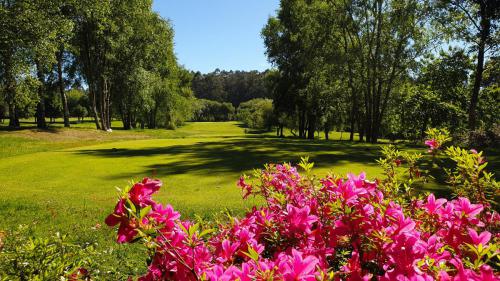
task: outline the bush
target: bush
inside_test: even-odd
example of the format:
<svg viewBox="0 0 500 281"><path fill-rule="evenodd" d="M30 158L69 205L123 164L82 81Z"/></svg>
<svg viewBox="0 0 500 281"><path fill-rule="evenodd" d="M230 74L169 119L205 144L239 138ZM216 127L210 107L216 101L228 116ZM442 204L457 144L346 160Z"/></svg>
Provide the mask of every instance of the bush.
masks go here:
<svg viewBox="0 0 500 281"><path fill-rule="evenodd" d="M233 105L230 103L225 102L223 103L215 101L202 99L198 99L196 102L194 116L192 121L201 122L211 122L230 121L234 120L235 109Z"/></svg>
<svg viewBox="0 0 500 281"><path fill-rule="evenodd" d="M92 245L87 245L81 246L67 242L67 236L57 233L53 237L47 238L36 238L30 237L27 233L28 230L26 226L21 226L15 231L8 234L4 233L0 233L0 280L90 280L89 272L84 268L90 265L91 261L90 257L95 253Z"/></svg>
<svg viewBox="0 0 500 281"><path fill-rule="evenodd" d="M249 101L241 103L238 108L237 119L242 122L246 127L254 129L264 129L271 130L271 127L275 124L275 119L273 111L273 104L272 100L268 99L262 99L253 99Z"/></svg>
<svg viewBox="0 0 500 281"><path fill-rule="evenodd" d="M80 105L78 105L74 107L71 112L71 116L77 117L79 121L81 120L88 115L88 112L86 108Z"/></svg>
<svg viewBox="0 0 500 281"><path fill-rule="evenodd" d="M181 219L179 214L169 205L163 206L151 198L161 188L161 181L146 179L123 191L113 213L106 218L106 223L111 226L119 225L117 243L143 242L151 254L148 273L138 280L435 280L499 280L496 264L499 252L500 217L485 200L481 204L461 196L454 200L436 199L434 195L414 196L410 190L414 180L423 177L417 166L423 155L403 153L392 148L384 150L385 158L379 161L385 169L388 178L381 181L369 181L364 173L358 175L348 174L346 178L333 175L318 179L311 174L312 166L305 158L299 166L306 172L303 176L292 165L268 165L251 178L241 177L238 183L244 197L261 196L265 203L262 207L255 207L241 219L230 217L225 221L212 224L204 224ZM435 131L436 137L426 142L434 159L447 137ZM398 170L408 167L408 175L397 177ZM480 153L473 151L462 157L481 157ZM459 161L459 167L466 165L478 169L474 162L465 164ZM475 173L487 181L484 174Z"/></svg>
<svg viewBox="0 0 500 281"><path fill-rule="evenodd" d="M489 147L494 147L499 144L500 136L500 125L496 125L488 130L479 129L471 132L468 135L468 145L472 147L484 148Z"/></svg>

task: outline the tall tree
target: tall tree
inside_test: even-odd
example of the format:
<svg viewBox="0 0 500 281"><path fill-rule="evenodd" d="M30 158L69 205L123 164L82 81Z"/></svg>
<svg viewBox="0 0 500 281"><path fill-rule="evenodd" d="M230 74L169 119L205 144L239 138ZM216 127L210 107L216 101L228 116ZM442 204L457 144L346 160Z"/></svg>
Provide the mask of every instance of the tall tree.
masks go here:
<svg viewBox="0 0 500 281"><path fill-rule="evenodd" d="M10 0L2 0L0 3L0 28L2 31L0 34L0 54L1 62L0 67L2 75L1 78L4 90L5 100L8 106L9 118L9 127L19 127L19 115L17 105L17 90L18 84L16 80L17 74L26 66L25 56L21 54L26 50L27 36L25 32L26 23L28 20L26 16L24 4L22 1Z"/></svg>
<svg viewBox="0 0 500 281"><path fill-rule="evenodd" d="M477 60L475 70L475 76L469 103L468 118L468 126L471 131L477 128L477 109L483 76L484 66L488 51L494 52L498 50L500 15L500 2L496 0L447 0L445 1L436 1L436 5L438 13L438 21L444 29L453 39L467 43L471 48L477 52Z"/></svg>
<svg viewBox="0 0 500 281"><path fill-rule="evenodd" d="M106 68L109 62L111 43L109 35L111 31L111 1L84 0L77 2L75 15L76 35L73 41L77 47L77 61L82 75L87 83L91 107L91 113L94 118L95 124L97 129L108 130L109 109L108 72Z"/></svg>

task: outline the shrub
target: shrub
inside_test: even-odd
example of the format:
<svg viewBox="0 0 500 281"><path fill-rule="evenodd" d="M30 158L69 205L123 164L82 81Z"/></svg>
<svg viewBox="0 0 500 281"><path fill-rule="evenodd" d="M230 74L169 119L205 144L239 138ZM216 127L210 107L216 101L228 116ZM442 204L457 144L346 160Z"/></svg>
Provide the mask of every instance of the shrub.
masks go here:
<svg viewBox="0 0 500 281"><path fill-rule="evenodd" d="M0 233L0 280L90 280L89 272L84 268L89 266L91 262L90 258L94 253L94 249L92 245L78 245L67 242L67 236L57 233L53 237L45 238L37 238L29 237L27 226L21 226L15 231L8 234L4 233Z"/></svg>
<svg viewBox="0 0 500 281"><path fill-rule="evenodd" d="M393 187L399 185L399 179L381 181L369 181L364 173L358 175L348 174L346 178L332 175L319 179L310 174L313 165L304 158L300 165L306 172L302 176L295 167L287 164L279 165L270 164L250 178L243 176L238 183L244 197L261 196L266 202L260 207L255 207L240 219L231 217L213 226L185 220L169 205L163 206L151 198L161 188L161 181L146 179L123 191L113 213L106 218L106 223L111 226L119 225L117 241L121 243L141 242L148 248L151 255L147 274L138 280L374 280L497 280L500 276L494 269L499 253L499 240L500 216L486 204L475 203L464 197L453 200L438 199L432 194L421 198L417 197L399 198L399 191ZM419 155L405 155L404 159L415 177ZM440 148L442 144L430 140L432 150ZM392 155L394 165L399 166L399 153Z"/></svg>
<svg viewBox="0 0 500 281"><path fill-rule="evenodd" d="M77 117L78 119L78 121L83 120L88 114L88 112L86 108L80 105L78 105L74 107L71 112L71 116Z"/></svg>
<svg viewBox="0 0 500 281"><path fill-rule="evenodd" d="M275 123L273 111L273 104L272 100L268 99L263 99L259 98L257 99L253 99L246 102L241 103L238 108L237 119L242 122L243 122L246 127L254 129L265 129L270 130L274 123Z"/></svg>
<svg viewBox="0 0 500 281"><path fill-rule="evenodd" d="M210 122L229 121L234 120L235 108L231 103L224 102L224 103L219 102L210 100L198 99L196 102L194 116L192 121L203 122Z"/></svg>

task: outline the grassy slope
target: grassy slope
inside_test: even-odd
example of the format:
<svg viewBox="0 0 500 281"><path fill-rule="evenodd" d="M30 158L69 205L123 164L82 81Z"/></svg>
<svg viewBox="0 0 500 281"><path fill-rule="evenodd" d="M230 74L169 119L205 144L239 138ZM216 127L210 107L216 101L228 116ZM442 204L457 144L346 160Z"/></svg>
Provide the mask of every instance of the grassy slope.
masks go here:
<svg viewBox="0 0 500 281"><path fill-rule="evenodd" d="M107 135L81 140L64 136L69 130L53 131L52 140L42 139L37 147L37 140L22 137L19 133L14 136L4 133L0 139L5 143L11 143L11 149L2 151L4 157L0 164L0 228L11 227L16 224L50 220L52 228L65 230L76 221L91 226L103 220L104 216L112 207L116 193L115 186L125 186L130 179L137 179L155 174L164 181L166 187L159 197L162 201L170 203L184 214L208 216L214 212L227 208L240 213L255 201L243 202L240 198L240 192L234 185L241 173L248 173L268 162L298 161L300 156L310 156L318 168L316 172L321 175L332 169L339 173L366 171L376 176L380 171L374 162L379 146L318 141L314 142L288 139L279 139L249 135L245 137L243 129L232 123L194 123L179 129L174 136L158 134L159 139L126 140L142 133L133 131L129 136L120 131L114 132L112 137ZM102 142L97 145L87 146L92 142ZM80 144L85 146L66 149ZM43 230L46 225L39 225Z"/></svg>

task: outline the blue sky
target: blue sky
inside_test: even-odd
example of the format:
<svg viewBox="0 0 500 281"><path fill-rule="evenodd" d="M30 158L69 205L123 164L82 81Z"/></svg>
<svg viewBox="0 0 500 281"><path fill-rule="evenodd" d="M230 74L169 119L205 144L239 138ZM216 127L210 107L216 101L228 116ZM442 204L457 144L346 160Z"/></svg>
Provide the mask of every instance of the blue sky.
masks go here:
<svg viewBox="0 0 500 281"><path fill-rule="evenodd" d="M270 67L265 55L263 42L260 33L270 15L274 15L279 6L279 0L154 0L154 9L163 17L171 20L175 31L175 50L180 64L185 65L188 69L205 73L210 72L218 68L222 70L264 70Z"/></svg>

